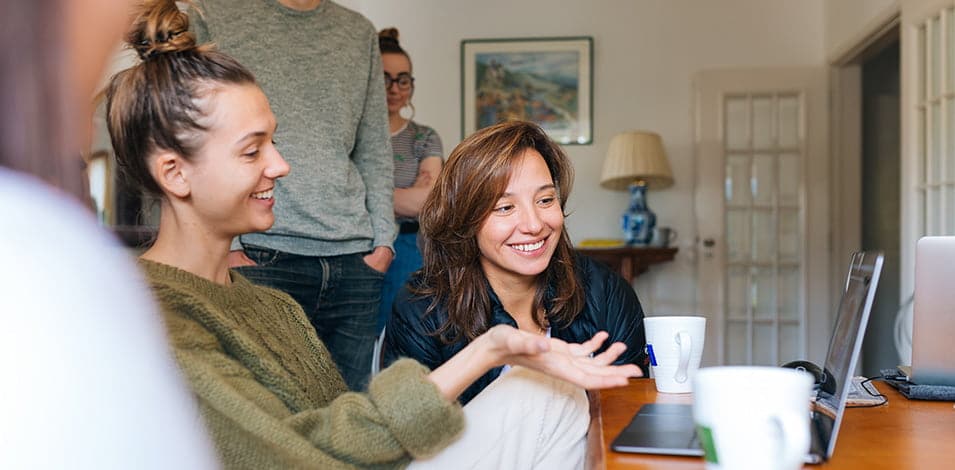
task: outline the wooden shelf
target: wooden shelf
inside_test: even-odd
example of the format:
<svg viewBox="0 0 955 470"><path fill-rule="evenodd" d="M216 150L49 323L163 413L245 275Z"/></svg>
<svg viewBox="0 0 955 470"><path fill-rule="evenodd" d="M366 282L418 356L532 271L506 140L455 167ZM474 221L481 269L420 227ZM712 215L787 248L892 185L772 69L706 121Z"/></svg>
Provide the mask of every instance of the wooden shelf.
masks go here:
<svg viewBox="0 0 955 470"><path fill-rule="evenodd" d="M639 275L647 271L650 265L671 261L675 258L678 248L649 247L637 246L621 246L604 248L590 247L576 247L577 252L588 256L609 266L631 282Z"/></svg>

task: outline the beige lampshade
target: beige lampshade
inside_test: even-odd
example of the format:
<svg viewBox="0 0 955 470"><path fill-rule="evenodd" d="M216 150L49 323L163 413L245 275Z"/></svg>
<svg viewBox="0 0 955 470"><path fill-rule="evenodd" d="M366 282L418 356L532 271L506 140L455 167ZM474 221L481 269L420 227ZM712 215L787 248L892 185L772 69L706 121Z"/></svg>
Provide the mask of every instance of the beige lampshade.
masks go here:
<svg viewBox="0 0 955 470"><path fill-rule="evenodd" d="M616 190L625 190L632 182L643 180L649 189L660 189L672 186L674 181L671 169L659 135L655 133L644 131L630 131L617 135L612 139L604 162L601 183L604 188Z"/></svg>

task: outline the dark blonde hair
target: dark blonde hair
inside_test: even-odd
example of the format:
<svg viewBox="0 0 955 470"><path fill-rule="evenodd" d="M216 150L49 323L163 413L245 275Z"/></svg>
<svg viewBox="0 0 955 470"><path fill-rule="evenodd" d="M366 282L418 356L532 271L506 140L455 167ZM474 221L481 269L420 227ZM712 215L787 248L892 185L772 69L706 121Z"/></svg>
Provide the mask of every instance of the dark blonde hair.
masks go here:
<svg viewBox="0 0 955 470"><path fill-rule="evenodd" d="M0 166L32 174L81 198L84 194L83 162L80 156L79 127L73 118L73 98L70 93L71 71L66 69L63 25L56 20L63 18L63 2L47 0L28 1L2 0L0 4L0 43L4 46L0 52L0 108L3 112L0 124Z"/></svg>
<svg viewBox="0 0 955 470"><path fill-rule="evenodd" d="M491 302L487 292L487 281L481 267L477 233L506 189L512 169L527 149L534 149L542 155L556 188L562 211L572 189L573 167L560 146L549 139L541 128L531 122L509 121L480 130L463 141L453 150L420 212L419 220L424 241L423 250L424 264L419 282L412 285L413 294L433 297L427 312L432 312L440 305L446 306L449 318L436 333L444 342L454 342L463 337L471 340L488 330L492 312ZM569 325L584 307L583 289L575 273L574 251L566 230L562 230L556 249L546 270L539 276L535 300L536 311L542 311L547 307L547 318L535 318L536 323L543 328L548 319L564 326Z"/></svg>
<svg viewBox="0 0 955 470"><path fill-rule="evenodd" d="M199 105L219 84L256 84L253 74L231 57L214 49L212 45L197 45L194 33L188 30L189 22L187 14L180 11L174 0L159 0L145 2L126 39L128 45L136 50L142 60L138 65L117 74L111 80L106 91L107 105L107 123L118 166L129 180L148 192L158 195L163 194L149 171L146 158L156 150L174 151L184 158L194 157L201 145L206 128L198 121L208 113Z"/></svg>

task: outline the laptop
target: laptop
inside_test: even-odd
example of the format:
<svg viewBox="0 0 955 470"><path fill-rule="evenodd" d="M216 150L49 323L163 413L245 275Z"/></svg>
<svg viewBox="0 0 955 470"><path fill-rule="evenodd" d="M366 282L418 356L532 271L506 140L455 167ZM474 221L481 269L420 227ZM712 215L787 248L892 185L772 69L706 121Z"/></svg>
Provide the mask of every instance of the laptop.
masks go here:
<svg viewBox="0 0 955 470"><path fill-rule="evenodd" d="M823 370L823 377L811 408L811 446L805 462L819 463L831 457L835 449L836 439L849 395L849 386L858 362L864 335L883 264L883 254L858 252L852 255ZM644 404L629 424L611 444L611 449L621 452L692 456L702 456L703 452L696 436L691 404Z"/></svg>
<svg viewBox="0 0 955 470"><path fill-rule="evenodd" d="M955 386L955 321L955 290L952 283L955 278L955 237L935 236L922 238L917 242L915 268L911 369L905 371L911 383L921 385L944 385Z"/></svg>

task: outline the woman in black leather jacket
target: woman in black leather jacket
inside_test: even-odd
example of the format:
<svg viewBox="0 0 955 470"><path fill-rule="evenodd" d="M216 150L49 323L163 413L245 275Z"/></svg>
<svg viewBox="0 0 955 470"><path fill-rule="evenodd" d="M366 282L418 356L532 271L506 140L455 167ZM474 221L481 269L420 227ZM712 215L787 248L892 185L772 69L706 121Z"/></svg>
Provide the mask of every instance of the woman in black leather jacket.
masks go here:
<svg viewBox="0 0 955 470"><path fill-rule="evenodd" d="M519 329L572 342L583 342L602 330L611 335L606 344L619 341L629 348L617 359L616 364L633 363L645 370L643 311L630 283L605 266L575 252L564 227L564 209L573 181L573 167L560 147L549 139L537 125L515 120L480 130L454 148L419 216L424 243L424 265L398 295L386 331L384 347L386 364L407 356L435 369L495 324L508 324ZM458 399L465 405L505 370L506 366L493 369L471 385Z"/></svg>

